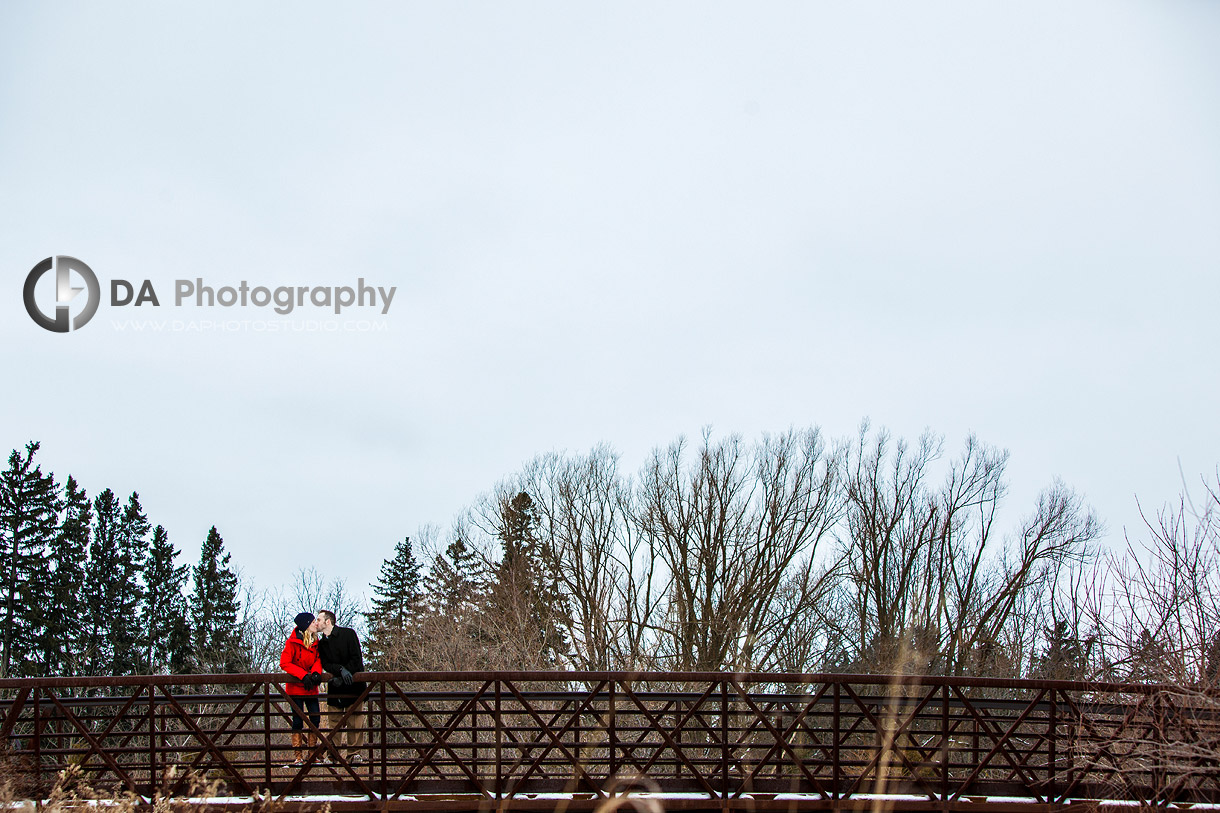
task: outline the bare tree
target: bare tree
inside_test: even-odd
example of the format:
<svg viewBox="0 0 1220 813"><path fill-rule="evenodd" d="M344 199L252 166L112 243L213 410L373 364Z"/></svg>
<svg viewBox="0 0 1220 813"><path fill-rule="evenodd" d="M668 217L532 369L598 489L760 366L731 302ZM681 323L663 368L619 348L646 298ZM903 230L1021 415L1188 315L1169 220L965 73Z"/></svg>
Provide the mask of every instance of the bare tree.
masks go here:
<svg viewBox="0 0 1220 813"><path fill-rule="evenodd" d="M1220 698L1212 686L1205 690L1158 683L1139 695L1109 693L1094 697L1093 708L1104 708L1106 704L1122 712L1096 716L1087 726L1088 735L1074 740L1070 755L1075 772L1091 774L1097 784L1092 792L1101 797L1138 800L1141 808L1167 810L1174 803L1184 807L1213 791L1220 777Z"/></svg>
<svg viewBox="0 0 1220 813"><path fill-rule="evenodd" d="M839 638L855 649L848 657L853 668L880 671L928 671L958 673L998 664L1018 669L1025 654L1003 649L1029 636L1014 635L1011 626L1027 617L1033 603L1052 594L1048 590L1066 563L1082 561L1101 530L1098 521L1073 492L1057 482L1043 492L1033 513L1006 539L995 525L1006 488L1003 475L1008 454L984 445L971 435L960 457L949 463L944 481L936 486L931 470L942 454L943 440L926 432L913 447L882 430L871 436L867 422L863 424L847 466L845 486L848 509L841 549L847 577L840 582L839 618L827 621L838 628Z"/></svg>
<svg viewBox="0 0 1220 813"><path fill-rule="evenodd" d="M1138 538L1128 534L1126 550L1106 556L1099 576L1083 595L1095 648L1090 666L1107 679L1152 684L1129 711L1092 737L1083 739L1074 760L1083 767L1105 772L1119 794L1164 809L1173 801L1190 800L1195 789L1213 787L1220 778L1220 627L1220 473L1213 482L1202 481L1202 499L1197 502L1185 486L1176 503L1162 507L1153 518L1140 509L1145 528Z"/></svg>
<svg viewBox="0 0 1220 813"><path fill-rule="evenodd" d="M279 672L279 659L296 614L303 611L314 612L320 609L332 609L343 626L354 626L360 623L359 598L348 591L342 579L328 579L315 568L300 568L294 574L291 584L274 590L258 590L243 578L239 579L239 588L242 593L242 615L238 623L239 634L255 668L259 671Z"/></svg>
<svg viewBox="0 0 1220 813"><path fill-rule="evenodd" d="M736 435L714 444L706 431L693 461L688 463L685 439L655 451L642 472L636 491L635 522L653 560L659 560L665 572L661 592L664 613L655 631L659 658L663 664L679 670L749 669L764 668L777 652L775 629L777 598L795 566L813 572L816 548L838 518L841 502L837 488L838 452L828 449L817 429L808 429L765 438L748 449Z"/></svg>
<svg viewBox="0 0 1220 813"><path fill-rule="evenodd" d="M1006 645L1008 658L1003 665L1003 673L1016 674L1030 653L1016 650L1017 643L1030 640L1015 629L1031 618L1043 618L1052 607L1065 580L1078 582L1092 556L1092 543L1102 534L1102 525L1078 494L1057 481L1040 494L1035 508L1022 522L1015 535L1003 539L998 551L993 548L989 533L981 527L959 547L951 545L950 558L952 578L946 617L949 640L946 661L958 675L979 659L970 657ZM985 511L989 514L995 509L988 505Z"/></svg>
<svg viewBox="0 0 1220 813"><path fill-rule="evenodd" d="M826 617L836 615L829 607L835 599L837 580L842 577L842 560L829 558L816 565L812 556L797 564L783 581L776 593L766 623L759 632L759 668L788 673L841 670L845 664L845 646L834 626L826 623Z"/></svg>
<svg viewBox="0 0 1220 813"><path fill-rule="evenodd" d="M1106 676L1102 663L1103 648L1093 608L1102 604L1107 569L1105 557L1091 556L1079 562L1062 562L1057 564L1057 571L1049 578L1046 594L1029 591L1020 598L1010 626L1011 651L1023 654L1028 663L1028 677L1069 680L1092 680ZM1012 667L997 673L1014 675L1022 674L1019 661Z"/></svg>
<svg viewBox="0 0 1220 813"><path fill-rule="evenodd" d="M870 442L866 423L846 467L845 488L848 506L844 536L840 538L847 579L840 584L845 596L837 605L844 615L839 621L841 637L854 650L848 653L855 668L886 670L906 667L905 659L920 658L925 669L931 653L923 652L936 615L936 594L943 569L943 550L938 552L931 543L940 525L939 505L926 486L927 469L941 453L940 440L926 433L913 451L900 439L890 451L890 436L883 430Z"/></svg>
<svg viewBox="0 0 1220 813"><path fill-rule="evenodd" d="M852 447L825 442L817 429L793 430L749 445L736 435L715 442L706 431L697 447L682 440L654 450L636 479L621 474L618 456L604 444L585 454L541 455L484 497L456 525L448 548L433 555L418 625L405 636L400 668L536 668L813 671L821 668L1018 674L1067 609L1084 618L1070 591L1079 581L1100 526L1078 496L1058 482L1045 491L1028 517L1005 534L998 524L1007 454L969 437L960 456L941 465L942 440L928 433L911 445L865 426Z"/></svg>
<svg viewBox="0 0 1220 813"><path fill-rule="evenodd" d="M241 614L238 624L238 637L247 653L252 669L257 672L279 672L279 660L287 633L286 623L271 609L275 598L265 590L258 589L239 572L239 593L242 597L241 604Z"/></svg>
<svg viewBox="0 0 1220 813"><path fill-rule="evenodd" d="M603 444L584 456L545 455L527 464L518 481L522 489L535 496L540 518L539 537L561 586L568 611L564 617L566 634L571 644L570 660L578 668L596 670L641 668L647 661L645 637L651 592L646 585L654 563L641 560L631 519L631 485L619 475L617 454Z"/></svg>
<svg viewBox="0 0 1220 813"><path fill-rule="evenodd" d="M1107 559L1106 590L1093 604L1093 620L1099 631L1108 675L1119 679L1160 681L1183 687L1216 683L1220 676L1220 475L1215 484L1203 483L1203 500L1199 506L1185 490L1174 506L1165 506L1152 519L1141 510L1145 534L1137 541L1128 536L1125 553L1112 555Z"/></svg>
<svg viewBox="0 0 1220 813"><path fill-rule="evenodd" d="M361 629L363 625L362 597L349 591L345 580L335 577L329 578L315 567L299 568L294 574L290 589L288 605L285 609L285 618L290 619L298 612L305 611L313 613L323 609L332 611L340 625Z"/></svg>

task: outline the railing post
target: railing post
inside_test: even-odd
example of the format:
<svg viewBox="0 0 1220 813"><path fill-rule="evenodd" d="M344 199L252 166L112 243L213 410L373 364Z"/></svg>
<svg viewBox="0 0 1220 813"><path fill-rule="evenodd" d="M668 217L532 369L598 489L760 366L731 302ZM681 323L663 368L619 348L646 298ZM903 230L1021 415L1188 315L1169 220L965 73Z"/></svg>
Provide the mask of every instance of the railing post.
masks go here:
<svg viewBox="0 0 1220 813"><path fill-rule="evenodd" d="M972 732L971 755L971 764L976 765L980 762L980 726L977 716L973 718Z"/></svg>
<svg viewBox="0 0 1220 813"><path fill-rule="evenodd" d="M387 699L385 678L379 680L380 686L380 736L381 792L384 799L388 788L388 778L387 718Z"/></svg>
<svg viewBox="0 0 1220 813"><path fill-rule="evenodd" d="M833 779L832 798L836 799L840 798L840 790L842 778L841 774L840 751L840 714L841 682L836 677L834 684L832 721L832 747Z"/></svg>
<svg viewBox="0 0 1220 813"><path fill-rule="evenodd" d="M672 725L673 734L672 739L675 747L674 752L674 778L680 778L683 770L683 764L682 757L685 753L682 744L682 731L676 727L685 710L682 699L678 697L673 704ZM665 716L659 718L661 725L665 725Z"/></svg>
<svg viewBox="0 0 1220 813"><path fill-rule="evenodd" d="M1048 743L1048 788L1047 801L1053 803L1060 800L1056 785L1057 739L1057 721L1056 690L1052 688L1049 693L1049 705L1048 726L1049 730Z"/></svg>
<svg viewBox="0 0 1220 813"><path fill-rule="evenodd" d="M950 753L949 742L949 687L947 683L942 685L941 746L941 770L942 774L941 791L941 802L946 801L948 796L949 780L949 757Z"/></svg>
<svg viewBox="0 0 1220 813"><path fill-rule="evenodd" d="M609 770L609 779L614 779L618 774L617 759L616 701L616 689L617 683L613 678L610 682L608 700Z"/></svg>
<svg viewBox="0 0 1220 813"><path fill-rule="evenodd" d="M32 741L37 784L41 789L42 781L42 769L41 746L42 733L41 714L41 691L40 687L35 687L32 693L34 701L34 723Z"/></svg>
<svg viewBox="0 0 1220 813"><path fill-rule="evenodd" d="M1161 752L1166 745L1169 738L1169 724L1170 720L1168 709L1169 704L1165 693L1158 691L1153 695L1154 701L1153 707L1155 726L1154 732L1156 749ZM1160 808L1168 807L1168 785L1170 777L1170 767L1164 763L1158 764L1154 762L1151 777L1152 801Z"/></svg>
<svg viewBox="0 0 1220 813"><path fill-rule="evenodd" d="M269 790L272 782L272 753L270 701L270 683L264 680L263 687L263 694L264 706L263 710L264 750L265 783Z"/></svg>
<svg viewBox="0 0 1220 813"><path fill-rule="evenodd" d="M150 684L148 688L148 711L147 715L149 736L149 797L153 795L157 785L157 764L155 702L155 686Z"/></svg>
<svg viewBox="0 0 1220 813"><path fill-rule="evenodd" d="M728 685L727 680L721 680L721 792L722 808L726 805L729 794L729 732Z"/></svg>
<svg viewBox="0 0 1220 813"><path fill-rule="evenodd" d="M502 800L503 784L503 769L502 754L503 740L502 709L502 682L498 677L495 682L495 752L496 769L495 792L496 801Z"/></svg>

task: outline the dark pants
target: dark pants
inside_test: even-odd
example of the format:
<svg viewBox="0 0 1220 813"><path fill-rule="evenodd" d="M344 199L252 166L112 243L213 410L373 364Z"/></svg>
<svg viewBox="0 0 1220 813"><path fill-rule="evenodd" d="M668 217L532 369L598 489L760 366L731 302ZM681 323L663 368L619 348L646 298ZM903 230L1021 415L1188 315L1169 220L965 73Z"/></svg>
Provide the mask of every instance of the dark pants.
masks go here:
<svg viewBox="0 0 1220 813"><path fill-rule="evenodd" d="M320 712L319 699L318 695L304 696L290 696L291 700L307 712L311 721L315 728L320 725ZM294 707L292 711L291 731L301 731L304 727L304 720Z"/></svg>

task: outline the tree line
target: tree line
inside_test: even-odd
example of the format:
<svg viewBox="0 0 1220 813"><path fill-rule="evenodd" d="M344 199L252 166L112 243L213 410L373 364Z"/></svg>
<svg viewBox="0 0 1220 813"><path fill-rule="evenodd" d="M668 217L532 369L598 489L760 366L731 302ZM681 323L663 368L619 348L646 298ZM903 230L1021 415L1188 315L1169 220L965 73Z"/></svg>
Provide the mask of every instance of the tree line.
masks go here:
<svg viewBox="0 0 1220 813"><path fill-rule="evenodd" d="M250 659L238 628L238 580L216 527L211 527L195 566L177 564L179 554L162 525L152 526L135 491L124 500L107 487L92 498L71 475L62 484L35 461L40 445L32 441L21 450L13 450L0 477L0 619L0 677L72 675L115 675L246 671Z"/></svg>
<svg viewBox="0 0 1220 813"><path fill-rule="evenodd" d="M519 669L901 673L1176 682L1193 686L1220 678L1220 487L1201 484L1197 502L1184 492L1180 506L1151 515L1119 551L1101 547L1103 525L1078 492L1054 480L1027 506L1007 507L1009 454L970 436L954 454L930 431L911 442L864 424L850 440L827 439L817 428L796 429L747 442L741 437L682 439L654 449L638 472L623 472L618 454L603 444L586 453L539 455L476 502L444 535L430 528L417 545L405 538L383 564L367 619L374 665L386 670Z"/></svg>
<svg viewBox="0 0 1220 813"><path fill-rule="evenodd" d="M1220 489L1203 485L1200 501L1184 492L1180 506L1154 515L1122 551L1101 549L1102 524L1080 495L1061 482L1050 482L1030 505L1008 508L1007 453L970 436L954 454L931 432L909 441L865 425L850 439L828 439L817 428L795 429L749 442L739 436L687 438L654 449L637 472L625 472L615 451L603 444L585 453L540 455L478 499L444 533L432 525L398 542L383 562L367 606L342 583L308 569L297 572L288 598L241 584L213 527L195 566L181 565L163 527L151 528L135 493L124 504L107 489L90 500L72 477L61 487L34 464L37 443L13 453L0 481L4 675L275 670L286 621L302 607L328 606L363 633L368 667L381 670L539 669L926 673L1079 679L1205 681L1220 673Z"/></svg>
<svg viewBox="0 0 1220 813"><path fill-rule="evenodd" d="M1061 483L1052 484L1015 527L996 524L1006 490L1007 454L970 437L959 455L944 461L943 441L929 432L912 444L864 425L852 442L827 440L816 427L765 436L752 444L735 435L715 441L707 431L697 443L684 438L654 450L638 473L625 475L613 450L602 445L585 454L539 456L482 499L454 525L448 544L423 568L405 540L384 567L369 620L375 657L383 668L577 668L590 670L919 672L1013 674L1039 670L1049 645L1041 633L1067 569L1087 559L1102 526L1077 495Z"/></svg>

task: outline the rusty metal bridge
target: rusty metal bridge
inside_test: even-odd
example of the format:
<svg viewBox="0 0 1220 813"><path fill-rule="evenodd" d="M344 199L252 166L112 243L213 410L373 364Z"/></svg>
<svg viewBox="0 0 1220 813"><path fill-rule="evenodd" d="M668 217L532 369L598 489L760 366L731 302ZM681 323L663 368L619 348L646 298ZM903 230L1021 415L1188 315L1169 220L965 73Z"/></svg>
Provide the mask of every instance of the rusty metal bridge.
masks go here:
<svg viewBox="0 0 1220 813"><path fill-rule="evenodd" d="M930 677L710 673L497 672L491 673L365 673L363 744L356 759L345 758L325 729L313 729L320 739L301 766L290 766L289 720L295 700L284 692L284 676L261 674L0 680L0 728L8 771L29 798L42 798L67 767L96 790L130 796L138 804L199 794L193 783L210 782L210 794L237 803L274 799L282 809L316 809L324 796L335 810L605 810L644 799L674 810L952 810L987 805L1032 811L1118 800L1154 805L1220 803L1220 762L1204 753L1179 760L1175 746L1215 736L1211 708L1156 686Z"/></svg>

